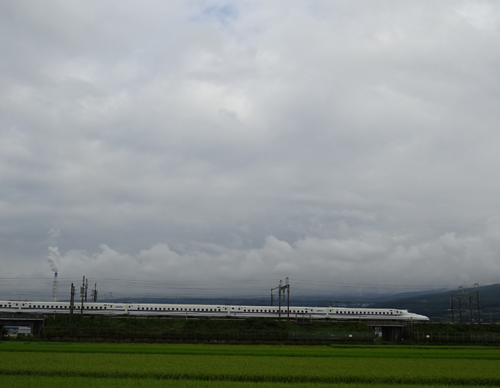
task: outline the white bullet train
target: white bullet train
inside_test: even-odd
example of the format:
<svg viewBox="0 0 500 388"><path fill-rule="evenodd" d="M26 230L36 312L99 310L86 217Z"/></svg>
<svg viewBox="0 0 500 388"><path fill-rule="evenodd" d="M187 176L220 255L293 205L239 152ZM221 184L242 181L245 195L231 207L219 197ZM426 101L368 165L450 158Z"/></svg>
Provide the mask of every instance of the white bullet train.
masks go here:
<svg viewBox="0 0 500 388"><path fill-rule="evenodd" d="M402 309L323 307L302 307L290 306L288 311L286 307L270 306L211 305L193 304L161 304L139 303L99 303L87 302L82 304L77 302L72 313L77 314L111 316L169 317L190 318L252 318L256 317L263 318L291 318L318 319L343 321L350 320L424 322L429 321L428 317L412 313ZM70 314L70 302L14 301L0 301L0 313L51 314Z"/></svg>

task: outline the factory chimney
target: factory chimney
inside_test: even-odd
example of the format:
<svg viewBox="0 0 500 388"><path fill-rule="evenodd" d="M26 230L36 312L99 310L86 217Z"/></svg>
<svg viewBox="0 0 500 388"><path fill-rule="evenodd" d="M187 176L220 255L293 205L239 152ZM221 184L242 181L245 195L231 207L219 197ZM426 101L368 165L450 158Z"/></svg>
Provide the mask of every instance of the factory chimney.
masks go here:
<svg viewBox="0 0 500 388"><path fill-rule="evenodd" d="M57 276L58 278L58 274L56 271L55 273L52 290L52 300L53 302L57 302L57 297L58 285L58 281Z"/></svg>

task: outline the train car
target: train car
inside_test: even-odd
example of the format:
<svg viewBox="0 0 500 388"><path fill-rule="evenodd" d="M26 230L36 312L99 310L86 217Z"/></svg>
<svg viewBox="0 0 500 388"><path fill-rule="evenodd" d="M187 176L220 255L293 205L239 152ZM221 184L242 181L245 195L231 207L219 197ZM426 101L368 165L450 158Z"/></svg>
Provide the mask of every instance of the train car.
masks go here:
<svg viewBox="0 0 500 388"><path fill-rule="evenodd" d="M160 304L138 303L101 303L85 302L75 304L73 312L88 315L120 316L159 317L214 318L239 318L243 319L256 317L269 318L289 317L295 319L305 318L344 321L349 320L378 321L383 320L417 322L429 321L428 317L422 315L411 313L403 309L355 308L331 307L307 307L289 306L289 312L286 306L280 309L276 306L207 305L203 304ZM70 302L17 301L0 301L0 312L35 314L70 314Z"/></svg>

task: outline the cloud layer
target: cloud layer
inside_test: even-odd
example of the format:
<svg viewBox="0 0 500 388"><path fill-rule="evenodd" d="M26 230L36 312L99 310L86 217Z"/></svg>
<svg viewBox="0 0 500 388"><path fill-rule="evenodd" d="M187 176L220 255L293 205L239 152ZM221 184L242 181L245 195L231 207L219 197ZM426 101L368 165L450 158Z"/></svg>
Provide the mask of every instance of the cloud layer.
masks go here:
<svg viewBox="0 0 500 388"><path fill-rule="evenodd" d="M25 1L6 1L0 4L0 211L1 277L51 277L48 247L58 247L60 276L138 280L213 282L291 279L308 281L304 291L325 291L323 284L371 284L377 286L433 287L498 283L500 163L499 149L500 63L500 7L495 1L367 1L248 1L130 2Z"/></svg>

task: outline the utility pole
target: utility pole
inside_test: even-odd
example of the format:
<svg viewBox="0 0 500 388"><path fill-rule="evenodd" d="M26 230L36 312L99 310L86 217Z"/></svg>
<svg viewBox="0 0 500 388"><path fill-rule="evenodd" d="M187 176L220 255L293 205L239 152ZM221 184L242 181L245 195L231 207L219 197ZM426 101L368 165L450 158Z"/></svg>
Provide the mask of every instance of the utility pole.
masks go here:
<svg viewBox="0 0 500 388"><path fill-rule="evenodd" d="M462 298L467 298L466 300L468 303L470 324L474 323L474 315L473 308L475 302L477 306L477 312L478 324L481 324L480 305L480 294L479 287L478 283L474 283L474 290L466 292L464 292L463 286L458 287L458 293L455 295L451 295L450 300L451 306L452 320L455 324L454 307L454 300L456 299L458 302L459 316L461 325L463 323L462 316ZM476 302L474 300L474 294L476 297Z"/></svg>
<svg viewBox="0 0 500 388"><path fill-rule="evenodd" d="M85 282L85 302L87 302L88 286L88 279L86 279Z"/></svg>
<svg viewBox="0 0 500 388"><path fill-rule="evenodd" d="M83 276L82 286L80 287L81 305L81 313L83 316L84 303L84 299L86 302L86 295L85 280L85 276Z"/></svg>
<svg viewBox="0 0 500 388"><path fill-rule="evenodd" d="M70 302L70 327L71 325L72 319L74 306L75 288L73 284L74 283L71 283L71 287Z"/></svg>
<svg viewBox="0 0 500 388"><path fill-rule="evenodd" d="M278 287L272 288L271 291L271 306L273 306L274 296L274 295L273 291L279 289L279 285Z"/></svg>
<svg viewBox="0 0 500 388"><path fill-rule="evenodd" d="M278 289L279 291L278 295L279 309L279 320L281 320L281 306L282 302L284 302L286 296L287 305L287 320L291 319L290 318L290 301L289 297L290 293L290 288L289 279L287 276L286 280L286 284L284 286L283 284L283 280L280 280L279 286L275 288L271 289L271 306L273 302L273 290ZM285 297L285 290L287 291L287 292Z"/></svg>
<svg viewBox="0 0 500 388"><path fill-rule="evenodd" d="M95 282L95 288L92 290L91 295L94 303L98 302L97 301L97 285Z"/></svg>
<svg viewBox="0 0 500 388"><path fill-rule="evenodd" d="M279 319L281 322L281 306L282 296L281 298L282 286L283 282L284 281L280 280L279 287Z"/></svg>
<svg viewBox="0 0 500 388"><path fill-rule="evenodd" d="M479 284L477 283L475 283L474 286L475 291L477 300L477 310L478 320L478 324L481 325L480 305L480 297Z"/></svg>
<svg viewBox="0 0 500 388"><path fill-rule="evenodd" d="M473 302L473 298L471 293L469 293L468 298L469 303L469 307L470 323L473 324L473 306L472 308Z"/></svg>
<svg viewBox="0 0 500 388"><path fill-rule="evenodd" d="M454 295L450 296L451 311L452 317L452 321L453 325L455 323L454 310L454 296L452 296Z"/></svg>
<svg viewBox="0 0 500 388"><path fill-rule="evenodd" d="M462 323L462 318L461 301L461 294L463 290L463 286L460 286L458 289L458 296L459 314L459 319L461 325Z"/></svg>
<svg viewBox="0 0 500 388"><path fill-rule="evenodd" d="M289 300L290 292L290 288L289 279L290 278L286 277L286 285L283 287L287 289L287 319L289 322L290 318L290 298Z"/></svg>

